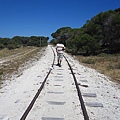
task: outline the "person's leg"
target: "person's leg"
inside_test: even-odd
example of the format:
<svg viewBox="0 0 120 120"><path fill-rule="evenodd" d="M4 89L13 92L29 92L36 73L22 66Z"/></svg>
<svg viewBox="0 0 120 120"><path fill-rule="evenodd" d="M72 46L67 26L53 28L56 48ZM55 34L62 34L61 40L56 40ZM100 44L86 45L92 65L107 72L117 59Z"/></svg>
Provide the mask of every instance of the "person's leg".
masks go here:
<svg viewBox="0 0 120 120"><path fill-rule="evenodd" d="M57 63L58 61L57 66L61 65L60 64L60 54L57 54Z"/></svg>
<svg viewBox="0 0 120 120"><path fill-rule="evenodd" d="M60 60L59 63L59 67L61 67L61 64L62 60Z"/></svg>
<svg viewBox="0 0 120 120"><path fill-rule="evenodd" d="M62 60L60 58L59 63L61 65Z"/></svg>
<svg viewBox="0 0 120 120"><path fill-rule="evenodd" d="M63 58L63 54L60 54L59 61L59 67L61 67L62 60Z"/></svg>

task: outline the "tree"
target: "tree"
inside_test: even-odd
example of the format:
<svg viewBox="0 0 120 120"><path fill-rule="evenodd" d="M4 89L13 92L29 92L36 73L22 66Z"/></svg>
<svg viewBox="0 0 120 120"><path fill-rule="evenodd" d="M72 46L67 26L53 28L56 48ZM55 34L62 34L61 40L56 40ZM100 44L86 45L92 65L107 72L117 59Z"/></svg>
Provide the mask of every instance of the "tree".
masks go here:
<svg viewBox="0 0 120 120"><path fill-rule="evenodd" d="M54 39L54 40L58 42L61 41L62 41L62 42L66 47L66 41L70 36L70 31L72 30L71 27L63 27L59 29L56 31L56 32L51 34L51 35ZM56 42L55 41L55 43L56 43Z"/></svg>
<svg viewBox="0 0 120 120"><path fill-rule="evenodd" d="M54 33L52 33L53 40L55 40L54 44L55 43L59 42L59 40L62 40L65 45L66 43L67 51L74 53L85 52L87 53L85 54L94 54L102 52L113 53L120 53L120 8L118 8L118 9L106 11L107 12L101 12L97 15L86 21L86 24L82 25L84 26L80 28L75 28L73 29L69 27L63 27L59 29Z"/></svg>
<svg viewBox="0 0 120 120"><path fill-rule="evenodd" d="M40 45L40 38L42 41L42 47L45 46L49 45L48 44L48 42L47 42L49 38L50 37L38 36L25 37L21 36L23 37L19 36L14 36L14 37L10 39L11 38L0 38L0 49L7 47L9 49L13 49L23 46L34 46L39 47Z"/></svg>
<svg viewBox="0 0 120 120"><path fill-rule="evenodd" d="M80 40L80 44L81 44L83 50L86 54L87 55L94 54L92 55L96 54L96 53L100 48L100 46L95 38L88 34L83 34L85 35L81 36Z"/></svg>

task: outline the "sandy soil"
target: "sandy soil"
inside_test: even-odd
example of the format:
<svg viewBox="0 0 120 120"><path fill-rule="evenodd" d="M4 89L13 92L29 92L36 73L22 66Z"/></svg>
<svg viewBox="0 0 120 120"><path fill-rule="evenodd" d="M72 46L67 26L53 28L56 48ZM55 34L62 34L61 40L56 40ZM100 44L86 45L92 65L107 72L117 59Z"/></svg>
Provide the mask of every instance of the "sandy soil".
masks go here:
<svg viewBox="0 0 120 120"><path fill-rule="evenodd" d="M61 69L60 67L54 65L53 69L47 81L43 90L37 100L34 106L28 115L26 119L29 120L84 120L81 109L73 79L70 71L64 58L63 60ZM79 86L82 94L90 120L119 120L120 116L120 85L117 84L110 81L109 78L101 74L94 70L79 64L74 58L65 53L65 55L68 59L72 67L78 82L79 83L84 85L88 85L88 87ZM14 80L10 81L6 81L3 83L4 85L0 91L0 120L19 120L36 93L44 79L51 66L53 59L53 54L50 46L48 46L45 51L43 56L33 66L28 69L24 70L22 75L18 77L14 78ZM55 63L56 65L56 60Z"/></svg>

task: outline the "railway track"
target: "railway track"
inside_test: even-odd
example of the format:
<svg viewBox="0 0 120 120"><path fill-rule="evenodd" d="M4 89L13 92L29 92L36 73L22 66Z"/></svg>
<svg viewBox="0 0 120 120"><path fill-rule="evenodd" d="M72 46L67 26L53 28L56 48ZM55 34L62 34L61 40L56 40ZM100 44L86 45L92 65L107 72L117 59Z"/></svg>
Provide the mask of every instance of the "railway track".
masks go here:
<svg viewBox="0 0 120 120"><path fill-rule="evenodd" d="M31 119L35 119L50 120L60 120L69 119L70 114L72 114L73 118L71 119L76 120L83 118L81 119L85 120L89 120L89 116L88 116L87 112L81 92L79 88L79 85L81 84L78 84L75 76L71 66L67 58L64 55L64 58L66 61L65 65L66 64L68 64L68 68L64 68L64 64L62 67L55 66L55 58L56 56L53 48L52 48L54 56L53 62L46 76L34 97L25 111L20 119L20 120ZM34 116L30 114L35 114L35 110L38 109L40 110L40 114L42 114L42 117L38 115L35 115L34 118L32 117ZM69 98L70 100L73 96L75 99L76 100L71 103L70 104ZM69 89L70 90L73 89L74 93L75 94L68 94ZM47 99L45 102L43 97L43 101L41 100L41 96L44 97L48 98ZM77 111L77 115L74 114L74 110L72 109L76 109ZM64 82L67 82L68 86L66 86L65 87ZM63 69L66 69L66 73L63 73ZM70 80L64 80L68 78L69 75ZM44 92L43 88L46 89ZM84 86L82 87L88 87L86 86L82 85ZM41 95L44 94L45 94L45 96ZM71 82L72 80L72 84L71 86ZM40 104L40 109L39 107ZM67 111L67 115L66 113Z"/></svg>

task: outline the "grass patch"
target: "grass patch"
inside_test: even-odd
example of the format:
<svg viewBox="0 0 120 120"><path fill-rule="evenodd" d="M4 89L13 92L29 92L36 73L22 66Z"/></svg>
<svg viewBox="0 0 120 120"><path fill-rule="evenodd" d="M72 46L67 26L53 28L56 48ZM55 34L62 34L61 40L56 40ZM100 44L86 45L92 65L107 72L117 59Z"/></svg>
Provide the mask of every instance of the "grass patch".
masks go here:
<svg viewBox="0 0 120 120"><path fill-rule="evenodd" d="M83 56L76 56L77 60L81 63L85 65L94 69L95 69L101 73L106 75L110 77L111 79L112 80L117 82L120 83L120 54L115 55L101 54L98 56L91 56L87 57Z"/></svg>
<svg viewBox="0 0 120 120"><path fill-rule="evenodd" d="M95 64L96 61L94 59L90 58L86 59L84 59L83 58L82 63L89 64Z"/></svg>
<svg viewBox="0 0 120 120"><path fill-rule="evenodd" d="M36 61L38 61L38 60L40 56L40 53L42 56L42 52L43 54L45 48L31 47L28 47L24 48L20 48L13 50L6 50L8 49L4 50L0 51L0 52L5 54L4 56L1 54L3 57L3 61L5 57L6 60L8 61L1 63L0 68L0 81L8 79L8 80L10 79L12 74L16 75L23 71L23 69L27 68L29 65L29 67L33 65L31 64ZM21 70L21 72L19 68L23 68ZM10 57L13 56L15 57ZM6 59L7 58L9 59ZM14 58L16 59L13 59Z"/></svg>
<svg viewBox="0 0 120 120"><path fill-rule="evenodd" d="M22 47L15 49L9 50L6 48L5 48L1 50L0 51L0 59L6 57L17 54L23 52L31 50L35 48L36 47L30 46L26 47Z"/></svg>

